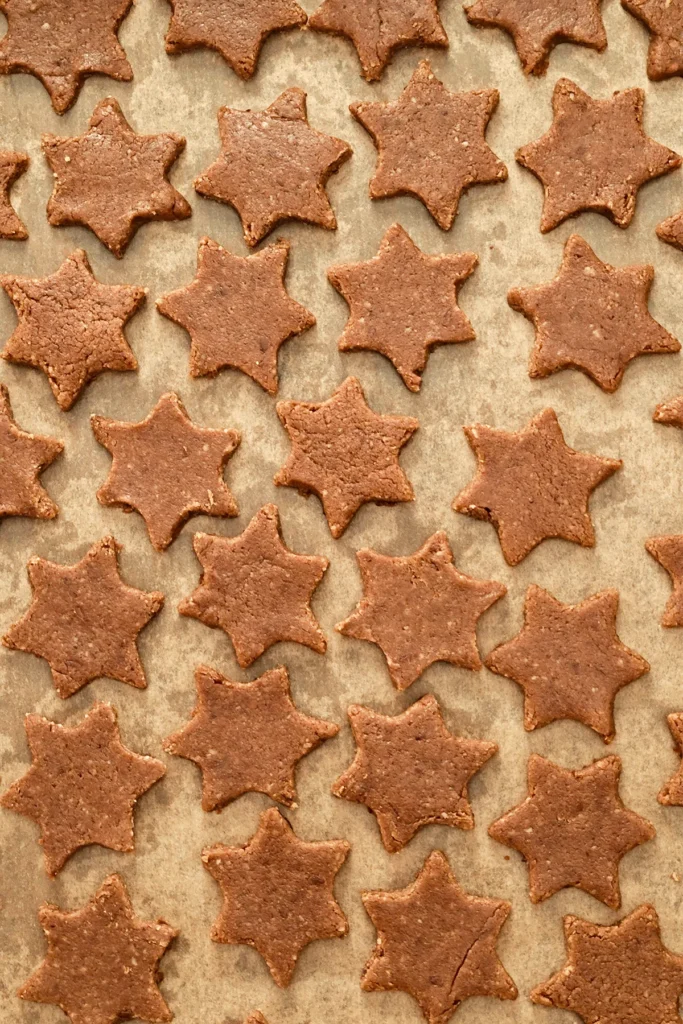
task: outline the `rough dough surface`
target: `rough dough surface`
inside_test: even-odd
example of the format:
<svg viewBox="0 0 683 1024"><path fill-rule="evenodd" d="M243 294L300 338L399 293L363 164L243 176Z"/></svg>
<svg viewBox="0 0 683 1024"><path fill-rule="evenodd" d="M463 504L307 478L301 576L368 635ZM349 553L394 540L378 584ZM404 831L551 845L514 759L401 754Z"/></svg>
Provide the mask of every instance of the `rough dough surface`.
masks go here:
<svg viewBox="0 0 683 1024"><path fill-rule="evenodd" d="M659 803L666 806L683 806L683 763L677 771L662 788L658 796ZM674 748L679 757L683 757L683 713L673 713L667 716L667 721L674 743Z"/></svg>
<svg viewBox="0 0 683 1024"><path fill-rule="evenodd" d="M683 0L622 0L622 6L642 22L649 29L651 36L647 61L647 74L651 80L658 81L678 75L683 75Z"/></svg>
<svg viewBox="0 0 683 1024"><path fill-rule="evenodd" d="M645 546L650 555L663 567L670 576L673 587L673 591L666 605L661 622L662 626L669 627L683 626L683 535L653 537L647 540Z"/></svg>
<svg viewBox="0 0 683 1024"><path fill-rule="evenodd" d="M24 225L12 207L9 194L13 184L29 167L29 157L25 154L8 151L0 151L0 238L22 240L28 238L28 233Z"/></svg>
<svg viewBox="0 0 683 1024"><path fill-rule="evenodd" d="M0 383L0 518L11 516L24 516L40 519L51 519L57 516L58 508L38 481L39 476L63 451L64 445L56 439L31 434L20 429L13 418L8 391L5 385Z"/></svg>

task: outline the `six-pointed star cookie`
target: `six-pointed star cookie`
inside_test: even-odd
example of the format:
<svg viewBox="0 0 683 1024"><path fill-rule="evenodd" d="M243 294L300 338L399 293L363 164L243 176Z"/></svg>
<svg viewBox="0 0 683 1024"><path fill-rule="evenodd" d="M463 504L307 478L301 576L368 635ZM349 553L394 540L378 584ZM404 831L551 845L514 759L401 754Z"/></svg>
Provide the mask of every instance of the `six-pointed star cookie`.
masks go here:
<svg viewBox="0 0 683 1024"><path fill-rule="evenodd" d="M296 554L284 545L280 529L279 513L276 505L268 504L258 511L242 534L232 539L199 533L194 536L194 550L202 566L201 582L191 596L182 601L178 609L181 614L198 619L210 627L223 629L231 639L239 666L247 667L272 645L283 640L301 643L320 653L326 651L326 639L311 609L311 599L329 564L326 557Z"/></svg>
<svg viewBox="0 0 683 1024"><path fill-rule="evenodd" d="M658 81L678 75L683 75L683 3L679 0L622 0L623 7L646 25L652 35L649 46L647 62L647 73L650 80Z"/></svg>
<svg viewBox="0 0 683 1024"><path fill-rule="evenodd" d="M678 249L683 251L683 210L659 223L656 228L656 234L662 241Z"/></svg>
<svg viewBox="0 0 683 1024"><path fill-rule="evenodd" d="M264 958L276 984L282 988L289 986L300 952L312 941L343 936L348 932L348 923L334 896L334 879L349 853L350 845L345 841L306 842L298 838L277 809L271 808L261 815L258 830L246 845L237 847L219 845L203 850L202 862L221 887L224 903L211 935L214 942L251 945Z"/></svg>
<svg viewBox="0 0 683 1024"><path fill-rule="evenodd" d="M157 1024L171 1021L173 1016L158 987L161 976L159 962L178 932L164 921L146 922L136 919L124 883L118 875L110 875L85 905L76 911L63 911L51 904L43 904L37 913L47 940L47 951L44 961L18 991L21 999L59 1006L74 1024L113 1024L131 1016Z"/></svg>
<svg viewBox="0 0 683 1024"><path fill-rule="evenodd" d="M31 434L20 429L14 420L7 388L0 382L0 518L12 516L24 516L41 519L53 519L58 513L58 508L38 481L39 476L63 451L64 445L55 439Z"/></svg>
<svg viewBox="0 0 683 1024"><path fill-rule="evenodd" d="M416 1000L429 1024L445 1024L464 999L473 996L487 996L513 1000L518 996L516 987L497 956L496 945L500 931L512 906L503 900L479 898L465 892L458 884L443 853L434 850L428 857L415 880L403 890L362 892L364 907L378 931L377 947L363 970L361 986L365 991L405 991Z"/></svg>
<svg viewBox="0 0 683 1024"><path fill-rule="evenodd" d="M185 219L191 215L191 207L169 181L166 174L185 146L184 138L171 132L145 136L136 134L126 120L116 99L107 97L97 104L90 119L87 131L80 137L64 138L46 134L42 136L42 147L55 179L53 192L48 202L47 210L49 223L56 226L79 224L89 228L117 258L121 258L139 226L145 221Z"/></svg>
<svg viewBox="0 0 683 1024"><path fill-rule="evenodd" d="M162 396L148 416L139 423L126 423L92 415L91 423L95 438L112 454L113 462L107 481L96 494L101 504L121 507L126 511L137 510L143 518L153 545L159 552L168 547L189 517L198 514L217 516L238 516L237 505L223 478L225 464L240 443L240 433L235 430L197 427L191 420L177 395L168 393Z"/></svg>
<svg viewBox="0 0 683 1024"><path fill-rule="evenodd" d="M418 421L409 417L376 414L367 404L361 384L356 378L348 377L325 402L282 401L277 404L277 413L292 442L292 449L287 461L275 477L276 485L294 487L304 494L314 493L319 497L333 537L340 537L359 508L366 502L390 503L414 500L413 488L398 462L400 451L418 428Z"/></svg>
<svg viewBox="0 0 683 1024"><path fill-rule="evenodd" d="M350 106L351 112L372 136L379 153L376 171L370 183L369 194L373 199L402 195L411 195L422 201L441 228L447 231L452 226L462 193L472 185L501 182L507 179L507 170L485 141L486 127L500 99L496 89L456 93L449 91L432 72L429 62L422 61L398 99L392 102L358 102Z"/></svg>
<svg viewBox="0 0 683 1024"><path fill-rule="evenodd" d="M683 429L683 395L680 395L661 403L657 406L653 415L653 421L667 425L671 425Z"/></svg>
<svg viewBox="0 0 683 1024"><path fill-rule="evenodd" d="M533 287L512 289L508 294L508 301L512 308L522 313L533 323L536 330L536 343L530 359L529 376L540 379L566 367L575 367L586 372L604 391L613 392L619 387L628 363L637 356L646 353L670 353L680 351L680 343L651 316L648 309L648 297L654 277L654 267L647 265L615 267L601 261L586 242L579 235L572 235L566 243L560 272L551 282Z"/></svg>
<svg viewBox="0 0 683 1024"><path fill-rule="evenodd" d="M396 48L413 45L448 46L448 38L440 19L436 0L325 0L310 17L309 26L313 29L348 36L358 53L362 76L369 81L379 81Z"/></svg>
<svg viewBox="0 0 683 1024"><path fill-rule="evenodd" d="M588 508L589 497L594 489L622 466L622 462L574 450L567 445L553 409L546 409L535 417L521 431L509 432L483 425L464 427L466 437L478 460L478 470L475 479L453 500L454 511L493 523L497 530L503 554L509 565L517 565L545 538L561 538L590 548L595 545L595 536Z"/></svg>
<svg viewBox="0 0 683 1024"><path fill-rule="evenodd" d="M364 595L354 612L335 628L344 635L376 643L385 655L391 679L398 690L407 689L433 662L442 661L473 670L482 668L476 641L476 625L481 615L506 593L506 587L494 581L481 581L465 575L455 567L447 535L441 531L428 539L413 555L392 557L367 549L358 550L357 557L364 588Z"/></svg>
<svg viewBox="0 0 683 1024"><path fill-rule="evenodd" d="M645 547L655 560L664 568L671 578L673 586L673 591L666 605L660 625L667 627L683 626L683 535L671 535L650 538L646 542Z"/></svg>
<svg viewBox="0 0 683 1024"><path fill-rule="evenodd" d="M467 786L470 780L499 748L495 743L458 737L448 731L435 697L427 695L395 717L385 716L360 705L353 705L347 710L357 747L356 759L331 788L335 796L367 806L376 816L384 846L390 852L400 851L425 824L441 824L468 830L474 828L474 816L469 802Z"/></svg>
<svg viewBox="0 0 683 1024"><path fill-rule="evenodd" d="M138 634L161 608L164 598L160 592L145 592L125 584L119 574L116 554L121 548L112 537L105 537L91 548L76 565L61 565L36 557L30 559L27 568L33 599L26 614L8 630L2 641L7 648L29 652L48 661L58 695L64 698L71 696L92 680L102 677L112 678L139 688L147 686L136 643Z"/></svg>
<svg viewBox="0 0 683 1024"><path fill-rule="evenodd" d="M25 154L9 151L0 151L0 238L21 240L28 238L28 233L24 225L12 207L10 200L10 191L13 184L27 169L29 165L29 157Z"/></svg>
<svg viewBox="0 0 683 1024"><path fill-rule="evenodd" d="M170 0L172 15L165 40L166 52L174 54L201 47L206 47L216 50L242 79L248 79L254 74L263 43L271 33L303 26L307 20L306 13L295 0L222 0L217 5L216 0Z"/></svg>
<svg viewBox="0 0 683 1024"><path fill-rule="evenodd" d="M25 725L33 762L28 772L11 786L0 799L2 806L31 818L41 827L41 838L48 874L53 878L73 853L81 847L95 843L116 851L129 852L134 849L133 809L137 799L165 774L165 765L156 759L134 753L122 744L115 711L109 704L97 703L78 726L66 727L34 714L26 716Z"/></svg>
<svg viewBox="0 0 683 1024"><path fill-rule="evenodd" d="M553 229L565 220L581 212L592 211L605 215L623 229L631 223L635 210L638 189L645 183L681 167L681 156L645 135L642 125L644 100L643 89L633 88L616 92L608 100L595 100L570 80L563 78L556 83L552 101L554 118L551 128L539 139L517 150L516 159L540 180L544 188L544 200L540 229L544 233Z"/></svg>
<svg viewBox="0 0 683 1024"><path fill-rule="evenodd" d="M90 0L86 5L65 0L0 0L0 9L8 20L8 32L0 42L0 74L19 72L32 74L40 80L48 91L55 111L61 115L74 103L85 77L94 74L102 74L120 81L130 81L133 77L132 69L117 38L118 30L133 4L133 0Z"/></svg>
<svg viewBox="0 0 683 1024"><path fill-rule="evenodd" d="M624 806L619 796L620 758L611 755L579 770L565 769L534 753L528 761L528 779L529 795L524 802L506 813L489 827L489 835L494 839L520 852L528 864L530 896L534 903L541 902L567 886L580 888L615 910L621 905L619 881L619 862L628 851L655 837L655 829L648 821Z"/></svg>
<svg viewBox="0 0 683 1024"><path fill-rule="evenodd" d="M69 410L90 380L106 370L124 371L137 369L138 364L126 340L123 328L145 300L145 289L135 286L105 285L94 279L86 252L79 248L71 254L54 274L43 278L29 278L6 274L0 277L0 284L13 303L19 320L18 325L6 344L1 356L9 361L39 368L47 375L54 395L61 409Z"/></svg>
<svg viewBox="0 0 683 1024"><path fill-rule="evenodd" d="M564 917L567 962L562 969L531 992L533 1003L574 1011L586 1024L623 1024L627 1021L637 1024L673 1024L680 1019L678 1009L679 999L683 991L683 956L671 953L662 943L657 914L653 906L644 904L614 925L600 925L572 916Z"/></svg>
<svg viewBox="0 0 683 1024"><path fill-rule="evenodd" d="M308 716L299 711L291 699L289 678L286 668L280 667L266 672L257 679L246 683L232 681L211 668L200 666L196 671L197 703L189 723L164 741L164 750L195 762L201 768L203 778L202 806L205 811L219 810L246 792L260 792L287 806L295 806L295 767L299 760L340 730L335 724Z"/></svg>
<svg viewBox="0 0 683 1024"><path fill-rule="evenodd" d="M288 88L265 111L239 110L223 107L218 112L221 151L217 160L195 180L194 187L201 195L232 205L241 218L245 241L253 247L283 220L294 219L336 230L337 222L325 189L326 181L352 154L351 148L343 141L313 129L307 120L306 93L298 88Z"/></svg>
<svg viewBox="0 0 683 1024"><path fill-rule="evenodd" d="M658 795L658 800L662 805L671 806L683 806L683 763L663 787ZM674 748L679 757L683 757L683 713L674 713L667 716L667 722L675 744Z"/></svg>
<svg viewBox="0 0 683 1024"><path fill-rule="evenodd" d="M341 351L367 350L379 352L391 361L410 391L419 391L430 349L439 343L471 341L475 335L469 320L457 305L457 288L475 269L479 258L473 253L457 253L434 256L422 252L399 224L394 224L386 233L381 243L378 255L368 261L335 266L328 269L327 278L343 296L350 307L350 317L338 344Z"/></svg>
<svg viewBox="0 0 683 1024"><path fill-rule="evenodd" d="M600 12L601 0L477 0L465 9L468 20L474 25L500 27L512 36L525 74L541 75L547 71L551 49L559 43L566 42L581 44L601 52L607 47L607 39Z"/></svg>
<svg viewBox="0 0 683 1024"><path fill-rule="evenodd" d="M524 611L524 626L515 638L496 647L484 661L487 668L516 682L524 690L524 727L530 731L561 719L571 719L581 722L610 742L615 736L613 708L617 692L649 671L648 662L620 641L616 631L618 592L610 589L596 594L576 605L564 605L542 588L532 585L527 590Z"/></svg>
<svg viewBox="0 0 683 1024"><path fill-rule="evenodd" d="M193 377L213 376L226 367L234 368L248 375L270 394L275 394L278 387L278 350L284 342L313 326L316 321L312 313L288 296L284 283L290 248L288 241L280 240L247 257L236 256L205 236L199 243L197 274L192 283L161 298L156 304L160 312L187 330L191 337L190 373Z"/></svg>

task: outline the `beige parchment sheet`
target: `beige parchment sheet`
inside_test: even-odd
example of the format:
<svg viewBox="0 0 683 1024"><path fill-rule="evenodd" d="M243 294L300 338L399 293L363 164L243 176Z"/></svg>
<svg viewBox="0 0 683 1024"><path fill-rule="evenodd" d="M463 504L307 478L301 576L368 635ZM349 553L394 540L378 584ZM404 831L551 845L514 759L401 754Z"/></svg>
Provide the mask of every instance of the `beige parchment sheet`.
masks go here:
<svg viewBox="0 0 683 1024"><path fill-rule="evenodd" d="M622 798L656 825L658 837L622 860L623 913L652 900L670 948L683 953L683 810L660 808L655 794L677 765L664 716L683 707L683 632L659 627L669 579L643 549L647 536L683 531L683 435L651 421L654 404L682 389L681 356L639 358L612 397L574 370L534 383L526 373L533 328L506 305L506 290L554 277L567 235L578 230L609 263L655 263L652 313L683 339L683 255L658 241L653 228L683 205L681 171L642 189L632 227L623 232L599 215L584 215L544 237L538 232L542 187L514 162L514 150L549 127L552 86L564 74L598 97L635 84L646 89L645 127L654 138L683 153L682 81L649 84L645 75L647 34L614 0L603 5L610 48L602 55L573 45L556 48L547 77L526 81L508 36L468 26L458 0L443 0L442 14L450 39L449 51L403 50L376 86L364 82L348 41L309 32L282 34L266 43L255 79L243 84L217 55L204 50L170 59L162 44L170 10L164 0L139 0L120 33L136 76L130 84L92 77L69 114L57 117L40 82L23 74L0 79L0 143L30 153L31 167L12 192L16 208L30 230L29 242L0 242L0 270L38 277L53 272L72 249L84 246L101 281L142 284L149 300L127 331L141 371L100 376L69 414L61 413L41 372L0 364L20 426L63 439L66 453L42 478L62 510L56 521L6 520L0 526L0 632L21 616L30 599L25 564L32 554L72 564L100 537L111 532L123 545L121 572L129 584L166 593L166 606L139 641L149 684L144 692L101 679L65 702L56 696L46 662L0 648L0 772L3 789L29 767L23 715L34 711L66 724L79 721L97 698L117 707L124 741L135 750L165 757L168 776L137 804L135 854L90 847L75 854L55 881L47 879L34 823L7 811L0 816L0 1021L4 1024L59 1024L60 1009L19 1001L15 990L43 958L45 944L35 911L46 899L68 909L82 905L110 872L121 872L139 917L168 919L182 934L163 961L163 991L179 1024L233 1024L258 1007L273 1024L418 1024L421 1011L407 994L363 994L358 978L376 938L358 895L362 888L403 888L433 848L444 849L461 884L475 894L510 899L514 907L499 942L500 956L520 989L516 1003L472 998L458 1009L458 1024L570 1024L572 1014L532 1006L527 992L564 962L561 917L567 912L607 924L621 916L574 888L533 907L522 859L486 836L490 821L526 796L526 760L535 751L573 768L613 751L624 759ZM289 290L317 316L317 328L283 346L280 398L323 399L349 374L358 375L375 410L417 416L421 428L401 458L417 494L413 504L362 508L341 540L332 540L318 502L271 483L289 448L272 400L246 376L229 370L213 380L189 380L187 334L155 312L155 299L194 277L198 238L208 235L237 253L246 253L236 212L193 193L192 180L218 153L216 111L222 105L262 108L293 84L308 91L310 123L351 142L355 155L330 181L329 192L340 223L337 233L288 222L278 233L292 241ZM217 842L242 843L252 835L268 798L249 793L217 815L200 808L200 773L192 763L162 754L161 740L187 720L195 701L193 670L202 661L237 679L254 678L268 667L287 664L295 700L305 711L340 722L341 734L301 762L298 774L299 807L287 815L305 840L347 837L353 848L335 889L351 925L348 938L315 943L302 954L291 988L278 990L259 955L248 947L214 945L208 933L220 906L219 889L200 863L201 848ZM436 664L405 694L394 692L379 648L338 636L332 627L350 612L362 592L353 552L366 545L390 554L409 554L437 529L446 529L461 570L504 582L510 592L481 620L481 653L518 632L526 586L535 582L569 603L609 586L620 589L619 635L652 664L651 674L623 690L616 703L617 738L608 749L587 727L563 721L527 735L522 726L522 691L499 676ZM373 818L363 807L331 797L330 784L354 756L345 708L354 701L394 715L428 691L436 695L453 731L498 742L500 750L469 786L477 825L473 832L427 827L400 854L386 854ZM453 513L450 504L476 466L461 427L479 421L514 431L547 405L556 409L569 445L624 460L624 469L599 488L590 504L598 540L594 550L556 540L545 542L514 570L505 565L493 527ZM472 189L463 200L452 232L443 233L416 199L369 202L366 187L375 162L374 144L346 110L353 99L394 99L424 56L451 89L496 87L502 96L487 137L510 171L507 184ZM200 571L190 543L195 530L236 536L265 502L280 507L285 540L296 551L325 554L332 563L313 604L330 643L326 657L292 643L276 645L246 673L238 668L227 636L177 614L177 603L196 586ZM439 347L431 357L420 394L409 393L387 360L372 353L341 355L336 346L348 309L325 278L328 265L373 257L384 231L398 220L426 252L475 250L481 265L460 293L478 335L474 344ZM194 206L191 220L143 227L120 262L86 229L49 227L44 213L52 182L40 149L40 132L80 135L97 100L115 94L137 132L178 131L188 140L171 178ZM166 554L153 551L140 516L98 506L95 496L111 461L91 436L90 413L137 421L167 390L177 390L197 424L239 428L244 439L226 474L241 509L238 520L193 518ZM0 296L0 341L5 342L16 320L5 295Z"/></svg>

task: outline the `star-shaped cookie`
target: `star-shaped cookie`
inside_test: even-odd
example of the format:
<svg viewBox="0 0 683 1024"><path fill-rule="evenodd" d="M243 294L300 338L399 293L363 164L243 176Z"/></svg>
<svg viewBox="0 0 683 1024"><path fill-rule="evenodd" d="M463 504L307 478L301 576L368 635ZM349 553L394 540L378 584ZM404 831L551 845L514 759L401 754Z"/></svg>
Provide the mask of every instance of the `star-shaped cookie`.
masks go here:
<svg viewBox="0 0 683 1024"><path fill-rule="evenodd" d="M422 201L442 230L451 229L462 193L472 185L501 182L507 180L507 169L486 143L485 134L488 123L498 104L499 94L495 88L459 93L450 92L433 73L428 61L422 61L398 99L391 102L358 102L350 106L351 112L372 137L379 153L376 171L370 183L369 192L372 199L408 194Z"/></svg>
<svg viewBox="0 0 683 1024"><path fill-rule="evenodd" d="M655 560L666 570L672 581L673 591L666 605L660 625L667 627L674 627L683 626L683 535L671 535L649 538L646 542L645 547Z"/></svg>
<svg viewBox="0 0 683 1024"><path fill-rule="evenodd" d="M223 629L231 639L239 666L246 668L271 646L281 640L304 644L320 654L326 651L326 639L311 609L311 599L329 564L327 559L321 556L295 554L285 546L281 534L278 508L270 503L260 509L243 532L233 539L198 533L193 538L194 550L202 566L201 582L192 595L181 602L178 609L181 614L198 619L210 627Z"/></svg>
<svg viewBox="0 0 683 1024"><path fill-rule="evenodd" d="M262 955L278 987L284 988L289 985L300 953L311 941L345 936L349 925L334 895L333 888L335 877L349 853L350 845L345 841L306 842L298 838L277 809L271 808L261 815L258 830L246 845L235 847L219 845L203 850L202 860L205 867L221 887L224 903L211 935L214 942L250 945Z"/></svg>
<svg viewBox="0 0 683 1024"><path fill-rule="evenodd" d="M22 240L28 238L28 233L24 225L12 207L10 199L10 191L15 181L29 168L29 157L25 154L9 151L0 151L0 238Z"/></svg>
<svg viewBox="0 0 683 1024"><path fill-rule="evenodd" d="M536 339L529 366L529 377L542 378L568 366L582 370L606 392L613 392L619 387L628 363L637 356L646 353L671 353L680 351L680 343L651 316L648 309L648 297L654 277L654 267L650 265L615 267L601 261L583 238L573 234L566 243L560 272L552 281L533 287L512 289L508 294L509 305L534 323Z"/></svg>
<svg viewBox="0 0 683 1024"><path fill-rule="evenodd" d="M85 77L100 73L119 81L130 81L133 77L132 69L116 35L135 0L92 0L86 5L63 0L0 0L0 10L8 20L8 31L0 42L0 75L18 72L29 73L39 79L48 91L55 111L61 115L75 102Z"/></svg>
<svg viewBox="0 0 683 1024"><path fill-rule="evenodd" d="M644 24L651 33L647 62L647 75L651 80L658 81L678 75L683 75L683 3L679 0L622 0L622 6Z"/></svg>
<svg viewBox="0 0 683 1024"><path fill-rule="evenodd" d="M165 39L166 52L175 54L202 47L216 50L242 79L248 80L255 72L263 43L271 33L303 26L307 20L306 13L295 0L223 0L218 4L213 0L170 0L172 15Z"/></svg>
<svg viewBox="0 0 683 1024"><path fill-rule="evenodd" d="M528 763L529 795L524 802L506 813L489 827L489 836L521 853L529 868L530 897L533 903L541 902L566 887L578 887L615 910L621 905L619 881L619 862L628 851L654 838L656 830L649 822L623 805L619 795L621 760L615 756L604 758L580 770L565 769L534 753Z"/></svg>
<svg viewBox="0 0 683 1024"><path fill-rule="evenodd" d="M665 784L658 795L659 803L666 806L683 806L683 763L676 772ZM674 713L667 716L667 722L674 741L674 748L679 757L683 757L683 713Z"/></svg>
<svg viewBox="0 0 683 1024"><path fill-rule="evenodd" d="M532 585L527 590L524 611L524 626L517 636L495 648L484 661L487 668L516 682L524 691L524 727L530 731L561 719L570 719L581 722L610 742L615 734L613 709L616 695L620 689L648 672L650 667L644 659L621 642L615 629L619 595L616 590L605 590L576 605L564 605L542 588Z"/></svg>
<svg viewBox="0 0 683 1024"><path fill-rule="evenodd" d="M247 257L236 256L205 236L199 243L197 274L190 284L163 297L156 304L162 314L185 328L191 337L190 372L192 377L213 376L224 368L234 368L248 375L270 394L276 394L278 386L278 352L283 343L317 323L312 313L288 295L284 282L290 248L288 241L280 240Z"/></svg>
<svg viewBox="0 0 683 1024"><path fill-rule="evenodd" d="M168 393L161 397L149 415L139 423L127 423L92 415L91 424L95 437L112 455L113 463L107 480L97 493L99 503L138 511L144 520L153 546L161 552L169 546L185 522L193 515L238 516L238 507L223 478L225 465L240 443L240 433L232 429L213 429L195 426L177 395Z"/></svg>
<svg viewBox="0 0 683 1024"><path fill-rule="evenodd" d="M385 848L390 852L399 852L425 824L441 824L468 830L474 828L474 817L468 797L468 783L498 749L495 743L458 737L448 730L435 697L428 694L399 715L392 717L380 714L360 705L353 705L347 710L357 747L355 761L333 785L332 792L338 797L367 806L375 814Z"/></svg>
<svg viewBox="0 0 683 1024"><path fill-rule="evenodd" d="M51 519L57 516L58 508L38 481L39 476L63 452L64 446L60 441L48 437L31 434L20 429L14 419L10 403L9 393L5 385L0 383L0 523L3 517L20 516L41 519Z"/></svg>
<svg viewBox="0 0 683 1024"><path fill-rule="evenodd" d="M595 545L595 537L587 503L593 490L622 466L622 462L574 450L567 445L555 413L551 408L535 416L521 431L509 432L483 425L464 427L467 439L478 460L478 470L475 479L453 500L454 511L493 523L498 532L502 552L509 565L517 565L545 538L561 538L590 548Z"/></svg>
<svg viewBox="0 0 683 1024"><path fill-rule="evenodd" d="M472 670L481 668L476 636L476 625L481 615L506 593L506 588L497 582L477 580L460 572L453 563L453 556L446 533L440 532L431 536L418 551L408 556L389 556L367 549L359 550L356 554L364 587L364 595L354 612L335 629L347 636L376 643L384 653L391 678L397 690L405 690L434 662L443 661Z"/></svg>
<svg viewBox="0 0 683 1024"><path fill-rule="evenodd" d="M479 259L474 253L456 253L433 256L422 252L399 224L394 224L385 234L377 256L367 261L328 268L327 277L349 305L350 317L338 344L340 351L370 350L381 353L391 361L410 391L419 391L430 350L440 343L473 341L475 334L470 322L457 303L457 287L473 273Z"/></svg>
<svg viewBox="0 0 683 1024"><path fill-rule="evenodd" d="M351 148L343 141L313 129L307 120L306 93L298 88L288 88L267 109L258 111L220 108L218 118L221 152L216 161L194 181L194 187L199 194L233 206L241 218L245 240L249 246L256 246L276 225L285 220L294 219L336 230L337 222L325 189L326 181L352 154Z"/></svg>
<svg viewBox="0 0 683 1024"><path fill-rule="evenodd" d="M405 991L416 1000L429 1024L445 1024L463 1000L473 996L486 996L515 1000L518 990L498 958L496 945L500 931L510 912L511 904L501 900L480 898L465 892L458 884L443 853L434 850L428 857L415 880L406 889L389 891L366 891L361 894L365 908L378 932L377 945L362 974L361 987L366 991Z"/></svg>
<svg viewBox="0 0 683 1024"><path fill-rule="evenodd" d="M119 573L117 556L120 546L112 537L105 537L91 548L76 565L62 565L37 557L30 558L27 568L33 599L26 614L8 630L2 641L7 648L29 652L48 661L57 693L63 698L71 696L92 680L102 677L112 678L139 688L147 686L137 647L137 635L159 611L164 599L160 592L145 592L125 584Z"/></svg>
<svg viewBox="0 0 683 1024"><path fill-rule="evenodd" d="M353 44L360 60L362 76L368 81L376 81L380 79L395 50L401 47L416 45L448 47L448 38L439 16L437 0L329 0L324 0L309 19L309 28L346 36Z"/></svg>
<svg viewBox="0 0 683 1024"><path fill-rule="evenodd" d="M47 204L48 221L54 226L79 224L89 228L118 259L122 257L139 226L145 221L185 219L191 215L191 208L185 199L169 182L167 173L184 148L186 139L175 134L138 135L131 129L116 99L107 97L97 104L90 119L87 131L80 137L64 138L46 134L42 136L42 147L55 179L53 192Z"/></svg>
<svg viewBox="0 0 683 1024"><path fill-rule="evenodd" d="M565 42L581 44L601 52L607 47L607 38L600 11L602 0L476 0L466 10L467 19L472 25L500 28L508 32L513 38L524 72L528 74L542 75L547 71L551 50L559 43Z"/></svg>
<svg viewBox="0 0 683 1024"><path fill-rule="evenodd" d="M572 916L565 916L564 921L567 961L562 969L531 992L531 1000L536 1004L569 1010L576 1014L587 1024L623 1024L627 1021L637 1024L674 1024L679 1018L679 999L683 991L683 956L672 953L662 944L658 916L653 906L643 904L615 925L600 925Z"/></svg>
<svg viewBox="0 0 683 1024"><path fill-rule="evenodd" d="M178 932L162 919L147 923L136 918L124 883L118 875L110 875L84 906L74 911L63 911L51 904L43 904L37 913L47 941L47 951L44 961L19 990L18 995L25 1000L59 1006L74 1024L111 1024L133 1017L158 1024L171 1021L173 1016L157 985L162 977L158 964Z"/></svg>
<svg viewBox="0 0 683 1024"><path fill-rule="evenodd" d="M159 760L134 753L122 744L115 710L108 704L96 703L78 726L66 727L34 714L26 715L25 726L33 763L28 772L11 786L0 798L0 805L34 820L39 826L48 875L55 877L70 856L80 847L95 844L127 853L134 849L133 809L137 799L165 774L165 766Z"/></svg>
<svg viewBox="0 0 683 1024"><path fill-rule="evenodd" d="M138 365L124 335L124 327L145 300L145 289L136 286L104 285L94 278L86 252L78 248L66 259L55 273L43 278L29 278L6 274L0 276L0 285L11 299L18 317L18 324L1 354L8 361L40 368L48 377L53 394L62 410L70 409L88 383L102 372L136 370Z"/></svg>
<svg viewBox="0 0 683 1024"><path fill-rule="evenodd" d="M658 404L653 415L653 421L667 425L671 425L683 429L683 395L679 395L662 403Z"/></svg>
<svg viewBox="0 0 683 1024"><path fill-rule="evenodd" d="M246 792L260 792L289 807L295 806L295 767L302 758L339 731L335 724L308 716L299 711L291 699L289 678L286 668L280 667L267 671L257 679L246 683L232 681L211 668L201 666L195 670L197 704L187 725L166 739L164 747L168 752L195 762L201 768L203 780L202 806L205 811L219 810Z"/></svg>
<svg viewBox="0 0 683 1024"><path fill-rule="evenodd" d="M638 189L645 183L681 167L681 156L645 135L642 125L645 93L642 89L632 88L616 92L607 100L595 100L569 79L563 78L556 83L552 101L554 118L551 128L539 139L517 150L516 160L540 180L544 188L544 201L540 227L541 232L548 232L568 218L589 210L603 214L624 229L631 223L635 210Z"/></svg>
<svg viewBox="0 0 683 1024"><path fill-rule="evenodd" d="M277 485L294 487L304 494L314 493L319 497L333 538L340 537L359 508L366 503L394 503L414 500L413 488L399 464L399 452L418 428L418 421L410 417L377 414L368 406L360 381L349 376L325 402L282 401L277 404L277 413L292 442L292 450L285 464L274 478Z"/></svg>

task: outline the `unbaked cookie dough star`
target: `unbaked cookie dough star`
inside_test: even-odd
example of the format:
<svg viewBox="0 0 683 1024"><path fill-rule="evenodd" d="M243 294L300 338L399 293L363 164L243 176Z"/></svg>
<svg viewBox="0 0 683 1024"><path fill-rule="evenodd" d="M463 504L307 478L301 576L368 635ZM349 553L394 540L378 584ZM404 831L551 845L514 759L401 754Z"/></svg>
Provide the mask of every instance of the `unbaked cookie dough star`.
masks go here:
<svg viewBox="0 0 683 1024"><path fill-rule="evenodd" d="M667 806L683 806L683 762L676 772L663 787L658 795L658 803ZM667 721L674 743L674 748L679 757L683 757L683 713L674 713L667 716Z"/></svg>
<svg viewBox="0 0 683 1024"><path fill-rule="evenodd" d="M650 538L646 541L645 546L650 555L663 567L670 576L673 587L673 591L666 605L660 625L667 627L678 627L683 626L683 535L671 535Z"/></svg>
<svg viewBox="0 0 683 1024"><path fill-rule="evenodd" d="M10 199L10 191L15 181L29 168L29 157L25 154L9 151L0 151L0 238L7 239L23 240L28 238L28 232L13 208Z"/></svg>
<svg viewBox="0 0 683 1024"><path fill-rule="evenodd" d="M51 519L57 516L58 508L38 480L40 475L63 451L64 445L56 439L32 434L20 429L14 419L6 386L0 383L0 519L11 516L23 516L39 519Z"/></svg>
<svg viewBox="0 0 683 1024"><path fill-rule="evenodd" d="M622 0L622 6L644 24L651 33L647 62L647 74L651 80L658 81L678 75L683 75L683 0Z"/></svg>

